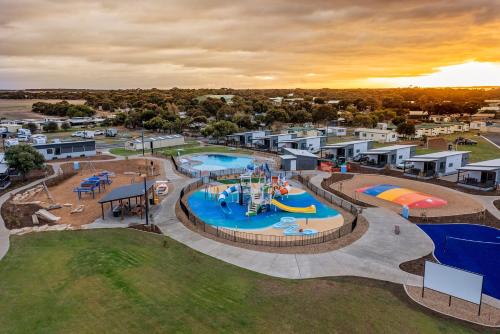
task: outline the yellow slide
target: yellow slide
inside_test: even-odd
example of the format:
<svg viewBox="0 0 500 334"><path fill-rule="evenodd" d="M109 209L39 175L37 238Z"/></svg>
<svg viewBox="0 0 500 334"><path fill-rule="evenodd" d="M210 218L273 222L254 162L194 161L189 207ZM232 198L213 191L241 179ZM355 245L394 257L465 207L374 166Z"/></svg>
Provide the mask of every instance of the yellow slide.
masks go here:
<svg viewBox="0 0 500 334"><path fill-rule="evenodd" d="M295 213L316 213L316 209L315 205L311 205L307 207L294 207L288 206L274 199L271 201L271 205L272 204L284 211Z"/></svg>

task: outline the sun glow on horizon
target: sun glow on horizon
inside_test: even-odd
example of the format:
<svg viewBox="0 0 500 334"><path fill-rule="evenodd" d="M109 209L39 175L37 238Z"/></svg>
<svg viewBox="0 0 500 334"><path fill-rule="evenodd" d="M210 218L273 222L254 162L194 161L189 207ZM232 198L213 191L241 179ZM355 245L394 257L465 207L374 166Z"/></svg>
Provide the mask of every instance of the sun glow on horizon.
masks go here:
<svg viewBox="0 0 500 334"><path fill-rule="evenodd" d="M369 78L368 81L373 84L377 84L381 86L390 87L406 87L410 86L423 87L460 87L483 86L500 86L500 63L494 62L483 62L471 61L464 63L455 65L445 66L435 68L436 71L432 73L408 77L381 77Z"/></svg>

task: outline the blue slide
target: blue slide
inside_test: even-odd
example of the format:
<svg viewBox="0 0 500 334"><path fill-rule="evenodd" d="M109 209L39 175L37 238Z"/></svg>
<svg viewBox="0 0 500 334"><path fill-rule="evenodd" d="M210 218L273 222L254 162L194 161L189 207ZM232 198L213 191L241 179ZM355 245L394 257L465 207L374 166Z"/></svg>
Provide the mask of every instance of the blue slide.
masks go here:
<svg viewBox="0 0 500 334"><path fill-rule="evenodd" d="M229 187L222 192L220 194L218 198L218 202L223 212L228 215L232 213L231 209L230 209L226 200L228 196L232 193L238 192L237 186L233 185L234 186Z"/></svg>

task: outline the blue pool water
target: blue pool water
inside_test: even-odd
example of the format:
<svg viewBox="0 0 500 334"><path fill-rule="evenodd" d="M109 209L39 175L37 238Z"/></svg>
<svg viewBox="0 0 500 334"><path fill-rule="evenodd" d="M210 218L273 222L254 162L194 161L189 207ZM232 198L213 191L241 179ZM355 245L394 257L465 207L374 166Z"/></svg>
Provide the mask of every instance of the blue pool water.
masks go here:
<svg viewBox="0 0 500 334"><path fill-rule="evenodd" d="M252 159L248 157L235 156L231 156L218 154L208 154L206 155L199 155L191 158L191 160L201 162L201 164L193 165L192 168L198 170L207 171L211 171L227 169L236 168L244 168L251 163L252 163Z"/></svg>
<svg viewBox="0 0 500 334"><path fill-rule="evenodd" d="M500 298L500 230L493 228L484 226L467 224L439 224L435 225L424 224L418 225L433 241L435 245L434 254L438 261L444 264L476 273L484 275L483 288L483 292L496 298Z"/></svg>
<svg viewBox="0 0 500 334"><path fill-rule="evenodd" d="M266 228L280 221L281 217L312 218L325 218L335 216L339 214L337 211L323 204L307 193L292 195L279 199L279 201L289 206L304 207L314 204L317 210L316 214L292 213L283 211L273 207L271 211L262 213L249 218L245 214L246 210L246 206L242 206L237 203L227 201L232 213L229 215L224 214L216 200L206 200L205 195L203 190L193 193L188 199L189 206L196 215L206 223L211 225L230 228L247 229L259 229Z"/></svg>

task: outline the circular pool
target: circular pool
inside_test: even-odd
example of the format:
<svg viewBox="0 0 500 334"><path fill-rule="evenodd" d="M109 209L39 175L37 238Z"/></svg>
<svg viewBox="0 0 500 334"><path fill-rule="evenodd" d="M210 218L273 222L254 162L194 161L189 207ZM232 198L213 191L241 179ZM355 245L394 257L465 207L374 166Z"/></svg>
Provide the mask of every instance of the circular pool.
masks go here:
<svg viewBox="0 0 500 334"><path fill-rule="evenodd" d="M245 168L253 162L252 158L245 156L232 156L220 154L205 154L191 157L190 160L197 164L192 164L192 168L196 170L205 171L212 171L228 169L239 168Z"/></svg>

